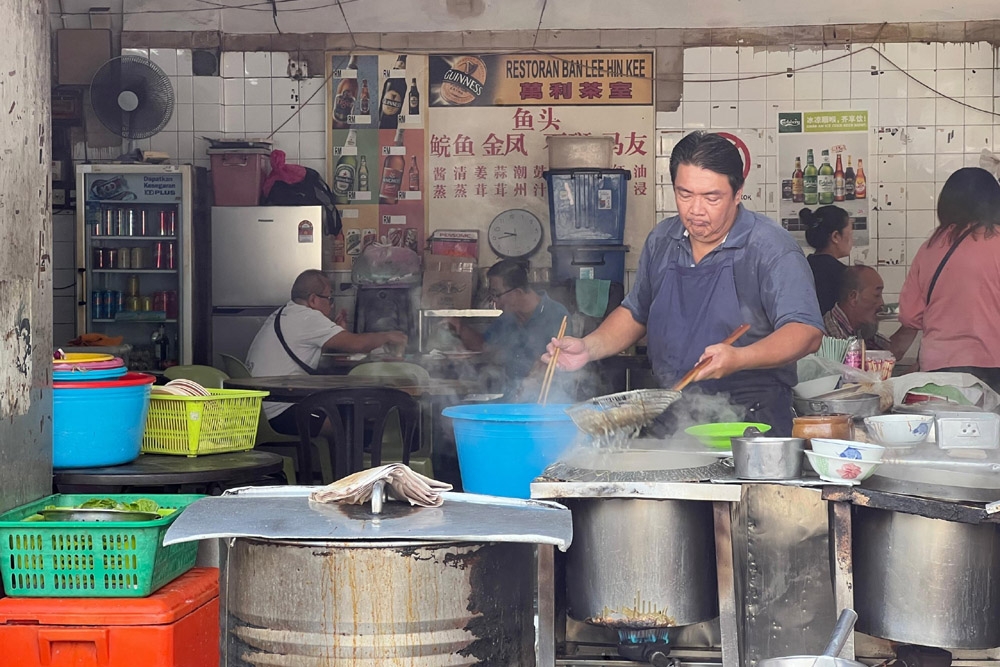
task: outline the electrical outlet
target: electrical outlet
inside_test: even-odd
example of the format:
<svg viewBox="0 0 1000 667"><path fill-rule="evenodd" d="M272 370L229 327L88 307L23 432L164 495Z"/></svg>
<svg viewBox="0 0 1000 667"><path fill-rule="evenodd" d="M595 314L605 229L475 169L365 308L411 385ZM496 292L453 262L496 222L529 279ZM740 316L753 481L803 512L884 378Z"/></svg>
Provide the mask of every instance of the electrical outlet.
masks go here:
<svg viewBox="0 0 1000 667"><path fill-rule="evenodd" d="M959 432L960 435L966 437L979 437L981 434L978 425L974 422L966 422L961 425Z"/></svg>

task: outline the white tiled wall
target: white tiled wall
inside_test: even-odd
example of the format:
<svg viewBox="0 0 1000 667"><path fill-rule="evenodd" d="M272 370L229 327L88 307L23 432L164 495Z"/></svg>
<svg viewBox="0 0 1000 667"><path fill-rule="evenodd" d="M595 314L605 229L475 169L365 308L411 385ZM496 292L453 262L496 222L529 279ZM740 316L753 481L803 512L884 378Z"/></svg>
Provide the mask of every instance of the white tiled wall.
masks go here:
<svg viewBox="0 0 1000 667"><path fill-rule="evenodd" d="M152 49L128 48L121 53L149 57L169 75L175 91L176 103L172 117L164 130L148 139L135 142L137 148L164 151L181 162L190 162L198 166L208 166L207 143L202 137L263 138L272 135L273 146L286 152L288 160L315 169L325 175L325 95L320 91L304 108L299 106L323 84L323 75L297 81L288 76L289 53L279 52L223 52L219 76L192 76L190 49Z"/></svg>
<svg viewBox="0 0 1000 667"><path fill-rule="evenodd" d="M996 52L988 42L960 44L928 43L882 44L877 52L858 46L853 53L845 47L822 49L703 47L685 49L683 100L676 112L658 114L657 205L660 218L673 214L674 200L669 181L668 159L674 143L692 129L726 130L739 136L748 144L754 162L744 191L753 198L746 205L776 219L781 180L786 168L777 166L776 119L778 110L868 108L871 123L870 162L865 165L873 208L869 247L856 249L854 260L877 265L886 285L885 302L895 302L913 254L936 225L936 197L948 175L962 166L978 166L980 152L1000 141L1000 100L1000 70L996 69ZM796 73L761 77L761 73L785 73L790 67Z"/></svg>

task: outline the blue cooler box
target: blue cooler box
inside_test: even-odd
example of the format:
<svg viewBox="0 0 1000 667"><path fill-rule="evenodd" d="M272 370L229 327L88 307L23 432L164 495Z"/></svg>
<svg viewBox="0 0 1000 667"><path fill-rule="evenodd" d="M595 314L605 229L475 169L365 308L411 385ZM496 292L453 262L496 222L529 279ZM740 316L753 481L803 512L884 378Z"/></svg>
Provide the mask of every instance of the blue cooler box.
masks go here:
<svg viewBox="0 0 1000 667"><path fill-rule="evenodd" d="M625 268L625 254L630 248L626 245L575 245L554 245L547 248L552 256L552 269L551 280L558 281L584 279L600 279L624 284Z"/></svg>
<svg viewBox="0 0 1000 667"><path fill-rule="evenodd" d="M554 244L581 243L607 245L621 245L623 241L629 178L631 174L628 170L616 169L577 169L573 170L552 170L544 172L549 194L551 235Z"/></svg>

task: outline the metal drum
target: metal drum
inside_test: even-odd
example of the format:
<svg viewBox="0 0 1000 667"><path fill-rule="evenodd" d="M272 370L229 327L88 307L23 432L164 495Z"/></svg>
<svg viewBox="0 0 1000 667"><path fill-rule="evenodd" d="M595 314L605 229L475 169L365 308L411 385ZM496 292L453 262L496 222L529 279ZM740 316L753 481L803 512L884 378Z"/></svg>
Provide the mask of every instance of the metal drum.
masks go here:
<svg viewBox="0 0 1000 667"><path fill-rule="evenodd" d="M230 541L223 554L221 633L223 667L278 666L314 667L374 665L408 667L494 665L498 667L534 665L533 589L534 545L513 543L331 542L272 541L243 538Z"/></svg>
<svg viewBox="0 0 1000 667"><path fill-rule="evenodd" d="M988 523L975 525L855 506L853 517L853 555L855 608L859 615L857 628L864 633L894 641L943 648L984 649L1000 645L1000 539L996 525Z"/></svg>
<svg viewBox="0 0 1000 667"><path fill-rule="evenodd" d="M718 615L718 601L712 504L708 502L672 500L603 498L571 501L574 541L568 552L567 575L568 612L574 618L591 624L618 628L647 629L683 626L713 619Z"/></svg>

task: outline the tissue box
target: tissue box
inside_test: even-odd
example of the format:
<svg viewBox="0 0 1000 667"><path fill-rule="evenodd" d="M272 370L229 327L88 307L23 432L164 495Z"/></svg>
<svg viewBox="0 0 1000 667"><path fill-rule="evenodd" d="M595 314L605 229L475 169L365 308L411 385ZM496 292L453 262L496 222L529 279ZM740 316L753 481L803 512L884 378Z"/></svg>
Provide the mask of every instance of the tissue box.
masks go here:
<svg viewBox="0 0 1000 667"><path fill-rule="evenodd" d="M422 309L467 309L472 307L473 294L476 288L476 261L471 258L425 254L423 259L424 263L421 303Z"/></svg>

